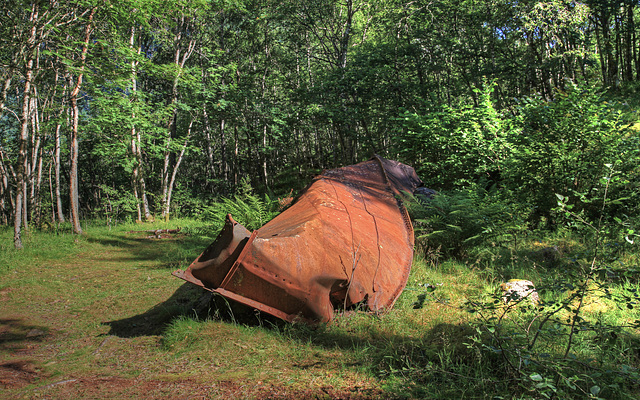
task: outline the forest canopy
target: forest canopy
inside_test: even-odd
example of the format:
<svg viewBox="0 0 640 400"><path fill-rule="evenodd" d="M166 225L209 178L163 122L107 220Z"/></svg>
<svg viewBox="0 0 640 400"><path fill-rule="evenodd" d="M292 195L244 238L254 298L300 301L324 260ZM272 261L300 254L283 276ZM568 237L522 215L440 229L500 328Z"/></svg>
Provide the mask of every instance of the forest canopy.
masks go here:
<svg viewBox="0 0 640 400"><path fill-rule="evenodd" d="M639 151L637 119L640 57L637 1L567 1L453 0L433 1L291 0L171 0L17 0L1 2L0 18L0 224L14 225L14 243L19 248L21 228L71 221L74 231L81 232L80 218L104 217L137 220L199 214L211 200L233 195L243 182L266 194L282 195L301 187L323 169L360 162L376 154L413 165L427 185L438 191L484 190L509 204L532 226L554 227L558 195L577 213L592 216L601 211L594 204L601 177L614 175L608 196L630 200L613 204L607 213L630 227L637 218L637 192Z"/></svg>

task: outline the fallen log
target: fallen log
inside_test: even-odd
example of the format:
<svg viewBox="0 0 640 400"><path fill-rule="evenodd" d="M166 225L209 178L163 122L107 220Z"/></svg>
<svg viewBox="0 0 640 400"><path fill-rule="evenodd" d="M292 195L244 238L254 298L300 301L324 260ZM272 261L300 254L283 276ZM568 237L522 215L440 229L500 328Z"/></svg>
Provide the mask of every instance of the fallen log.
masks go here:
<svg viewBox="0 0 640 400"><path fill-rule="evenodd" d="M126 233L149 233L153 235L157 238L160 238L162 234L176 234L180 232L182 228L178 228L174 229L162 229L150 230L134 231L130 231Z"/></svg>

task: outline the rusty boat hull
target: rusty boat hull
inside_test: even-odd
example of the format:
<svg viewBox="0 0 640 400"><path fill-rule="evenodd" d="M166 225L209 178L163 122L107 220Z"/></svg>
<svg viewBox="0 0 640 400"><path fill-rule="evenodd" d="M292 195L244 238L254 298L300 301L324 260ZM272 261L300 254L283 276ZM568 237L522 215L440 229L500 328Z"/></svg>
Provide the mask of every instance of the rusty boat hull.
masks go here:
<svg viewBox="0 0 640 400"><path fill-rule="evenodd" d="M250 232L228 215L222 230L214 242L184 271L174 271L174 275L223 296L288 321L302 320L311 322L330 321L336 309L362 304L372 311L381 311L391 308L406 285L413 258L414 234L409 216L402 202L403 193L411 192L422 184L412 167L376 156L370 160L355 165L329 170L318 176L297 198L290 207L255 232Z"/></svg>

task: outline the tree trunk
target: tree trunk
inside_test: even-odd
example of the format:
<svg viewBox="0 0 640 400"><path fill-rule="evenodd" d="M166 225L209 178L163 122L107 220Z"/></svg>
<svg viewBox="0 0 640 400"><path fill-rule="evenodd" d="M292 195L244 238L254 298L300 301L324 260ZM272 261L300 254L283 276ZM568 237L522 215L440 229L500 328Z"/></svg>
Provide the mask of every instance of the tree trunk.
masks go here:
<svg viewBox="0 0 640 400"><path fill-rule="evenodd" d="M624 27L625 35L625 41L624 45L625 49L625 62L624 66L625 76L625 81L629 82L633 82L632 53L633 44L632 41L632 31L634 31L633 4L626 4L625 6L627 14L627 19L626 23Z"/></svg>
<svg viewBox="0 0 640 400"><path fill-rule="evenodd" d="M61 137L60 133L61 125L59 122L56 126L55 135L55 152L54 156L55 172L55 199L57 218L58 223L64 223L65 221L64 213L62 207L62 200L60 184L61 168Z"/></svg>
<svg viewBox="0 0 640 400"><path fill-rule="evenodd" d="M167 191L166 201L163 210L163 214L167 220L170 214L170 209L172 193L173 188L175 184L176 175L184 156L192 131L192 127L195 120L191 119L188 129L185 141L183 145L180 153L178 157L173 168Z"/></svg>
<svg viewBox="0 0 640 400"><path fill-rule="evenodd" d="M262 146L262 150L261 154L262 160L262 170L263 180L266 188L270 187L269 186L267 160L267 134L268 128L267 124L263 124Z"/></svg>
<svg viewBox="0 0 640 400"><path fill-rule="evenodd" d="M170 179L169 174L172 155L171 144L172 140L176 137L177 130L178 104L178 85L186 62L194 51L196 44L195 40L191 39L183 53L180 44L182 40L183 30L189 29L187 19L184 15L181 17L179 29L174 42L174 63L177 71L173 81L171 102L172 114L167 129L167 140L165 146L165 151L162 178L162 196L163 212L162 217L167 221L169 217L168 212L170 204Z"/></svg>
<svg viewBox="0 0 640 400"><path fill-rule="evenodd" d="M29 204L28 209L30 212L30 219L34 222L36 226L40 226L40 198L40 192L42 176L42 151L41 146L42 140L40 132L40 116L38 110L37 90L34 87L34 96L30 100L30 110L32 134L31 139L31 158L28 175L29 177L28 183L30 187L29 198Z"/></svg>
<svg viewBox="0 0 640 400"><path fill-rule="evenodd" d="M340 137L340 141L342 146L343 158L343 163L347 164L351 164L355 162L355 154L350 137L354 134L352 125L349 119L349 111L346 103L348 96L345 85L341 83L339 93L342 109L344 113L343 118L338 124L338 133ZM346 21L345 21L340 42L339 64L341 80L344 81L346 72L348 48L351 38L352 22L354 13L352 0L346 0Z"/></svg>
<svg viewBox="0 0 640 400"><path fill-rule="evenodd" d="M233 177L234 187L237 187L239 182L239 173L238 168L239 162L238 157L239 159L239 135L237 126L234 126L234 149L233 172Z"/></svg>
<svg viewBox="0 0 640 400"><path fill-rule="evenodd" d="M210 178L216 175L216 172L214 156L213 140L209 118L207 111L206 103L203 106L203 118L205 139L206 143L205 144L206 149L207 161L206 170ZM221 171L224 166L221 165Z"/></svg>
<svg viewBox="0 0 640 400"><path fill-rule="evenodd" d="M596 35L596 44L598 51L598 55L601 67L602 81L605 86L609 85L608 84L608 79L607 64L605 60L605 49L603 44L604 40L601 30L597 28L600 24L599 19L594 18L594 23L596 27L595 31Z"/></svg>
<svg viewBox="0 0 640 400"><path fill-rule="evenodd" d="M61 130L62 124L59 120L56 125L54 137L54 153L53 158L54 165L55 193L55 212L56 218L54 218L54 222L64 223L65 219L62 204L62 200L60 182L61 178ZM62 89L62 97L60 109L59 118L62 118L67 109L66 103L65 98L66 100L67 87L66 80L63 79L64 85ZM56 71L55 84L57 86L59 78L59 71Z"/></svg>
<svg viewBox="0 0 640 400"><path fill-rule="evenodd" d="M29 119L29 112L31 85L33 77L33 65L34 61L32 57L26 63L24 90L23 90L21 126L19 141L18 167L15 184L16 190L14 216L14 247L18 249L23 248L21 237L21 231L24 220L23 212L26 215L27 210L23 208L25 195L25 186L27 178L27 165L28 161L27 156ZM35 23L32 33L32 37L35 41Z"/></svg>
<svg viewBox="0 0 640 400"><path fill-rule="evenodd" d="M82 234L82 229L80 223L78 189L78 164L79 140L78 136L79 118L79 108L77 102L77 98L81 88L91 32L92 30L92 23L97 7L94 7L91 11L85 30L85 35L82 50L80 56L80 70L76 79L75 85L70 94L70 99L72 114L72 126L70 142L70 176L69 181L70 199L71 219L73 230L76 234ZM73 83L71 76L70 78L70 88Z"/></svg>
<svg viewBox="0 0 640 400"><path fill-rule="evenodd" d="M142 169L144 164L142 154L142 139L140 130L136 128L136 112L134 103L132 114L132 127L130 132L132 157L134 158L134 165L132 173L132 187L136 201L137 215L139 221L142 221L143 215L146 221L151 219L151 217L146 192L146 186ZM137 102L137 67L139 63L137 60L132 60L130 65L131 71L131 102ZM140 45L135 46L136 42L135 38L136 32L135 27L132 27L129 42L131 51L137 47L136 52L140 56L142 50Z"/></svg>
<svg viewBox="0 0 640 400"><path fill-rule="evenodd" d="M27 154L28 148L28 132L30 117L29 113L30 109L30 97L32 89L31 86L34 75L34 61L36 44L37 26L39 11L38 7L34 4L31 11L30 20L32 24L29 38L26 44L26 52L27 58L25 66L23 95L22 104L22 113L20 121L21 126L19 140L18 168L15 181L16 194L14 204L14 247L18 249L23 248L21 237L21 230L24 223L27 210L24 206L26 197L26 189L25 191L28 170L27 166L28 160Z"/></svg>
<svg viewBox="0 0 640 400"><path fill-rule="evenodd" d="M222 118L220 124L220 136L221 144L220 142L221 154L221 170L223 178L225 182L228 178L228 168L226 152L226 139L225 132L226 122L224 118Z"/></svg>
<svg viewBox="0 0 640 400"><path fill-rule="evenodd" d="M4 110L6 100L9 88L10 88L13 73L13 69L10 69L3 85L2 90L0 93L0 117L2 117Z"/></svg>
<svg viewBox="0 0 640 400"><path fill-rule="evenodd" d="M9 177L8 173L4 167L3 160L0 160L0 225L8 225L8 217L10 214L10 208L8 203L6 199L10 198L11 194L9 188Z"/></svg>
<svg viewBox="0 0 640 400"><path fill-rule="evenodd" d="M53 185L53 168L55 161L52 156L51 162L49 163L48 180L49 186L49 190L51 205L51 224L55 226L56 220L56 206Z"/></svg>
<svg viewBox="0 0 640 400"><path fill-rule="evenodd" d="M77 103L77 97L80 88L82 75L80 75L76 84L76 87L72 90L70 99L72 114L72 127L70 141L70 164L69 183L70 205L70 214L73 231L77 234L82 234L82 229L80 224L79 209L78 186L78 160L79 144L78 137L79 109Z"/></svg>

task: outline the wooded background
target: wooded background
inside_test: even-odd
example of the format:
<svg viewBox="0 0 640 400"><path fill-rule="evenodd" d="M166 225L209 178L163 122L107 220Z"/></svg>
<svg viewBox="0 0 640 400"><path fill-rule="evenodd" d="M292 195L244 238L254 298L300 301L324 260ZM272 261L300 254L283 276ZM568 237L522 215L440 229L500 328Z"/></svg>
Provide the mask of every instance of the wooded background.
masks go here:
<svg viewBox="0 0 640 400"><path fill-rule="evenodd" d="M557 193L583 199L593 197L605 167L616 169L620 177L609 193L636 201L639 153L636 98L640 73L640 10L638 1L384 0L170 0L13 0L0 3L0 224L13 224L15 247L21 247L20 229L70 220L75 232L81 233L81 218L106 217L139 219L198 214L209 200L232 194L244 179L261 192L279 196L297 190L323 169L363 161L375 153L413 165L427 185L437 190L454 190L475 185L492 188L524 205L529 221L551 221ZM612 204L612 214L633 221L637 207Z"/></svg>

